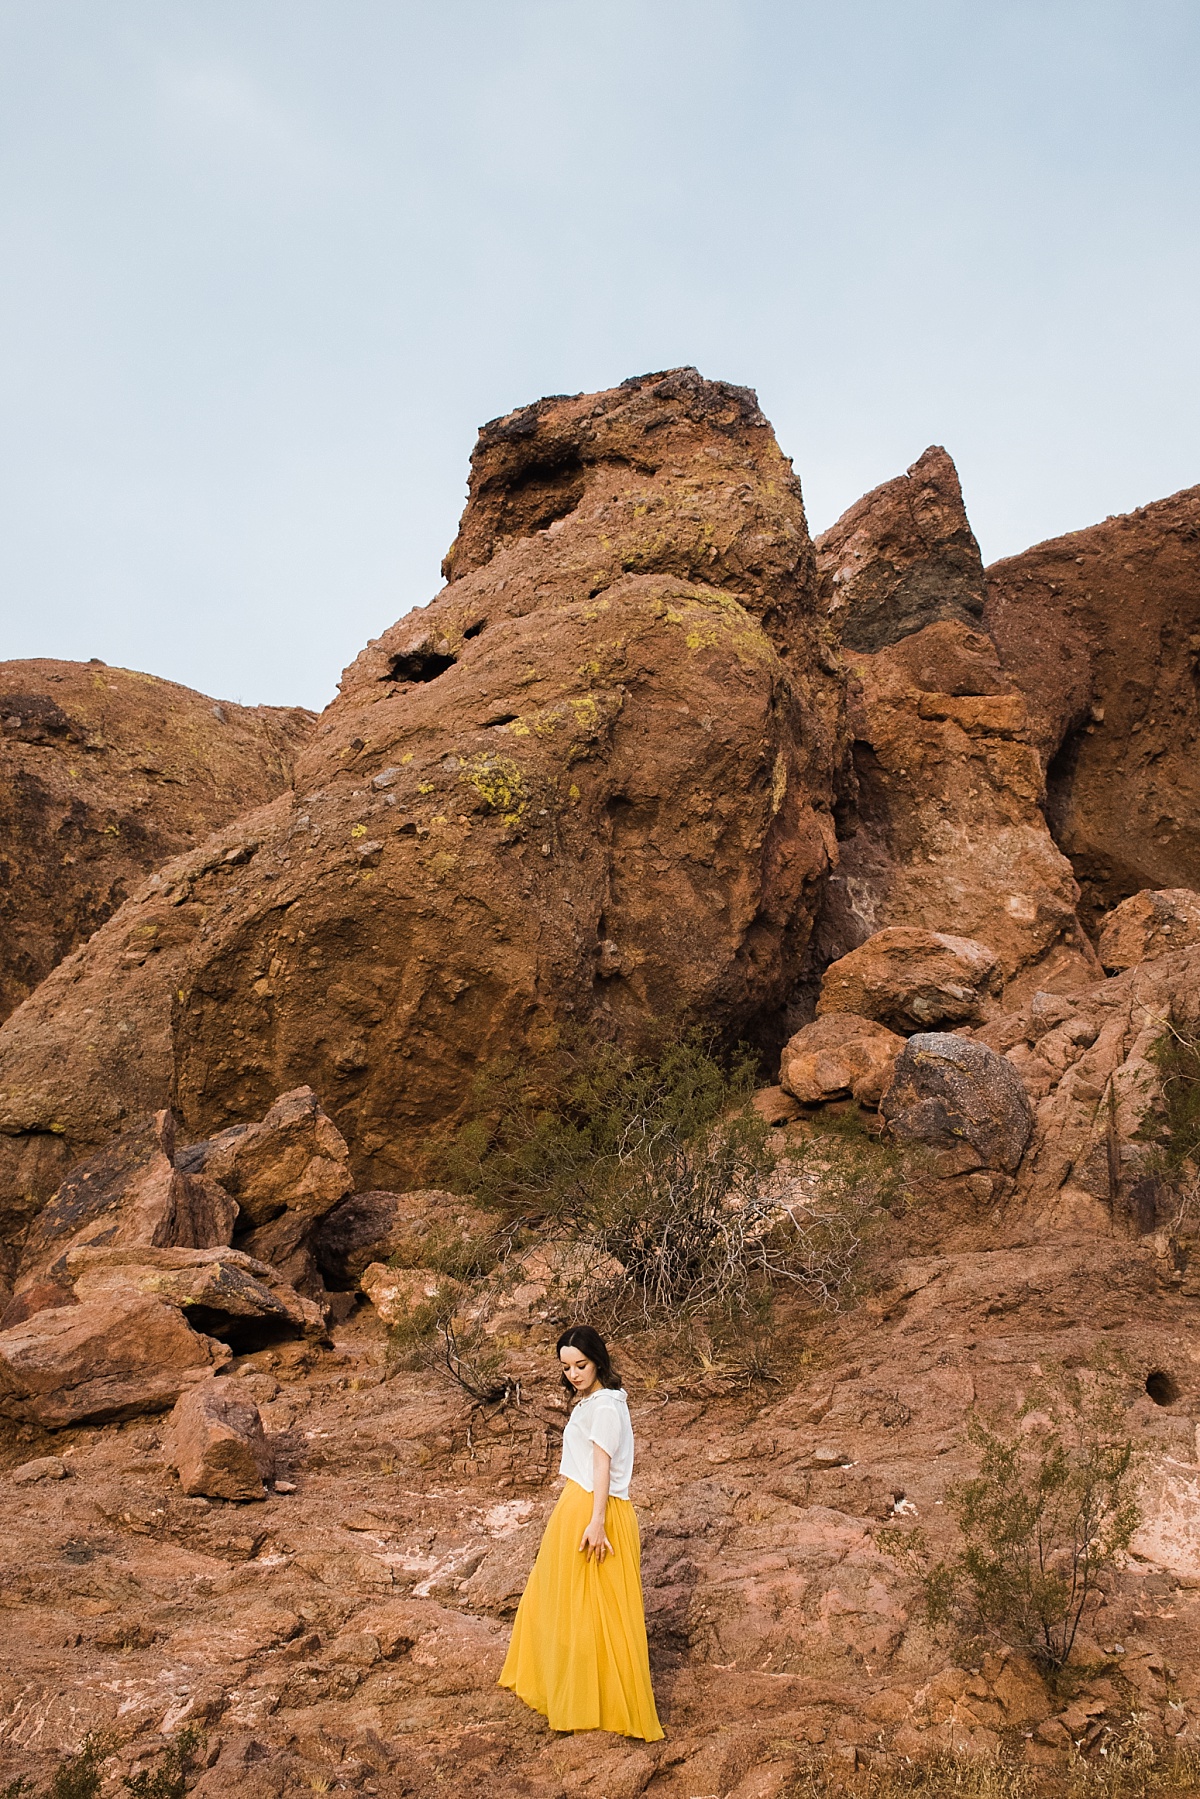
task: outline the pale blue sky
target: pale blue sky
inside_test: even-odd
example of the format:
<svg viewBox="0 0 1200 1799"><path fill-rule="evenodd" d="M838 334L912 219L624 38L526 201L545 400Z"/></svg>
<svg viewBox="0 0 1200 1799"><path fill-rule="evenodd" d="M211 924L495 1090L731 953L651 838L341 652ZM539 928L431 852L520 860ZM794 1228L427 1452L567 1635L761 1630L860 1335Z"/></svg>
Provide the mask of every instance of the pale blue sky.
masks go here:
<svg viewBox="0 0 1200 1799"><path fill-rule="evenodd" d="M121 0L0 0L0 656L98 656L242 700L323 704L361 643L437 590L478 423L545 393L593 389L676 363L755 387L802 479L814 531L937 440L956 456L976 531L988 559L1200 481L1200 2L1193 0Z"/></svg>

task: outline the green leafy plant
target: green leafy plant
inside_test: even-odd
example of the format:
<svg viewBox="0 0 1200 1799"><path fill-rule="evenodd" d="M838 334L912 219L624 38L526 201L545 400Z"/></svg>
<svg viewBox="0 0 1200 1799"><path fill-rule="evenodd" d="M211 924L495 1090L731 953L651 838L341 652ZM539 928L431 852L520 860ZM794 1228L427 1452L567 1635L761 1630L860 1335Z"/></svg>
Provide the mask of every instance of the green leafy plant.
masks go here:
<svg viewBox="0 0 1200 1799"><path fill-rule="evenodd" d="M1149 1049L1149 1058L1158 1072L1162 1098L1161 1124L1157 1134L1159 1151L1165 1173L1176 1174L1187 1164L1200 1162L1200 1030L1190 1022L1171 1016Z"/></svg>
<svg viewBox="0 0 1200 1799"><path fill-rule="evenodd" d="M1027 1652L1049 1677L1058 1676L1070 1657L1084 1614L1097 1595L1100 1578L1123 1556L1139 1524L1133 1445L1122 1431L1118 1399L1097 1381L1086 1384L1077 1376L1064 1375L1058 1396L1024 1415L1024 1427L1009 1435L974 1418L968 1428L981 1457L977 1476L950 1489L947 1497L961 1533L962 1547L954 1559L937 1563L925 1576L926 1605L931 1622L954 1618L969 1631Z"/></svg>
<svg viewBox="0 0 1200 1799"><path fill-rule="evenodd" d="M63 1759L52 1777L47 1793L47 1799L97 1799L100 1789L103 1764L112 1752L112 1743L105 1737L89 1733L79 1751Z"/></svg>

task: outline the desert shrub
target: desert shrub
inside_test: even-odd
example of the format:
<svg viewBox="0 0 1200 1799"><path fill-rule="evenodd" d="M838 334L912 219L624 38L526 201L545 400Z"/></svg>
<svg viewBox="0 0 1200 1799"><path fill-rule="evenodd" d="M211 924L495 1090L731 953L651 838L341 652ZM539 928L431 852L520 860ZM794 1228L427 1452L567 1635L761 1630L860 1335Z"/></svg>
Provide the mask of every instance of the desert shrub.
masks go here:
<svg viewBox="0 0 1200 1799"><path fill-rule="evenodd" d="M112 1752L112 1743L106 1738L89 1733L79 1751L63 1759L52 1777L46 1792L46 1799L96 1799L100 1791L103 1763Z"/></svg>
<svg viewBox="0 0 1200 1799"><path fill-rule="evenodd" d="M1161 1123L1157 1134L1159 1152L1165 1173L1179 1173L1187 1163L1200 1163L1200 1032L1195 1024L1171 1017L1151 1047L1148 1055L1159 1075L1162 1099Z"/></svg>
<svg viewBox="0 0 1200 1799"><path fill-rule="evenodd" d="M506 1247L505 1234L499 1229L493 1234L472 1234L464 1231L451 1221L437 1221L421 1234L415 1232L400 1241L388 1259L388 1266L398 1269L427 1268L446 1276L449 1281L462 1282L485 1276L495 1268Z"/></svg>
<svg viewBox="0 0 1200 1799"><path fill-rule="evenodd" d="M1194 1747L1153 1739L1136 1718L1126 1728L1113 1731L1093 1757L1074 1756L1063 1771L1056 1770L1048 1777L1007 1751L992 1756L941 1751L921 1760L849 1770L828 1760L812 1762L781 1793L781 1799L931 1799L1035 1799L1043 1793L1056 1799L1149 1799L1152 1794L1195 1793L1200 1786L1200 1759Z"/></svg>
<svg viewBox="0 0 1200 1799"><path fill-rule="evenodd" d="M168 1746L158 1767L152 1771L144 1771L125 1780L125 1788L139 1799L185 1799L189 1776L195 1765L196 1753L201 1741L201 1733L197 1727L188 1727Z"/></svg>
<svg viewBox="0 0 1200 1799"><path fill-rule="evenodd" d="M1118 1400L1098 1382L1064 1374L1058 1395L1044 1398L1037 1428L1007 1433L973 1418L968 1429L981 1458L977 1477L949 1488L947 1499L961 1533L962 1547L953 1559L937 1563L923 1577L930 1621L954 1619L969 1632L1024 1651L1052 1678L1069 1659L1085 1611L1097 1595L1100 1577L1119 1563L1139 1524L1133 1444L1122 1431Z"/></svg>
<svg viewBox="0 0 1200 1799"><path fill-rule="evenodd" d="M881 1202L857 1147L780 1158L772 1151L769 1128L751 1105L757 1070L748 1052L724 1058L699 1034L694 1032L654 1057L640 1060L610 1046L586 1048L561 1058L555 1082L535 1088L517 1067L495 1070L477 1092L477 1115L460 1135L446 1166L446 1179L484 1204L504 1209L512 1225L535 1227L543 1238L574 1244L609 1266L609 1298L638 1308L645 1318L719 1310L744 1313L762 1287L788 1280L824 1303L834 1303L862 1246L862 1222Z"/></svg>

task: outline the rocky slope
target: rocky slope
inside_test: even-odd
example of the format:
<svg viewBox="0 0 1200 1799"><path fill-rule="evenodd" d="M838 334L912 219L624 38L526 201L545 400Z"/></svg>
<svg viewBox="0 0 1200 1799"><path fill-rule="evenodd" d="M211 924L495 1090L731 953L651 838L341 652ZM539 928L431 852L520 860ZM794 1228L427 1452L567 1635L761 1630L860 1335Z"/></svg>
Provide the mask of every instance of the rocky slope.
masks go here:
<svg viewBox="0 0 1200 1799"><path fill-rule="evenodd" d="M261 1114L280 1090L312 1084L348 1138L362 1187L419 1178L432 1135L460 1112L478 1067L501 1054L537 1054L568 1022L593 1023L632 1042L693 1019L736 1032L782 1005L799 973L834 846L834 775L840 763L841 690L818 624L815 568L798 485L751 393L681 371L631 382L607 394L543 402L485 428L473 459L471 492L442 593L363 651L296 767L296 790L158 871L85 947L60 965L0 1036L0 1205L23 1217L51 1192L71 1156L107 1140L129 1116L171 1103L192 1138Z"/></svg>
<svg viewBox="0 0 1200 1799"><path fill-rule="evenodd" d="M300 708L248 707L213 700L171 682L94 662L85 664L39 659L0 663L0 1021L13 1011L60 961L100 927L158 865L204 840L213 829L280 794L290 784L295 754L311 735L315 715Z"/></svg>

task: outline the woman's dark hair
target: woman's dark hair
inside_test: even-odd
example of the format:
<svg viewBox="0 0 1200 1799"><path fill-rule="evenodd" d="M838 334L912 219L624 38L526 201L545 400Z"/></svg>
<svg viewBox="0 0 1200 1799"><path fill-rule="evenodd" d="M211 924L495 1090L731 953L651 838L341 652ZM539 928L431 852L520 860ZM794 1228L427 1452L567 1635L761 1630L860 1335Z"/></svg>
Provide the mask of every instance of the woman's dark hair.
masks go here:
<svg viewBox="0 0 1200 1799"><path fill-rule="evenodd" d="M609 1351L604 1339L597 1330L590 1326L583 1325L569 1328L559 1336L556 1346L556 1353L560 1353L565 1348L574 1348L595 1365L599 1382L602 1387L619 1391L623 1384L619 1375L613 1367ZM573 1395L575 1390L564 1373L562 1377L564 1388Z"/></svg>

